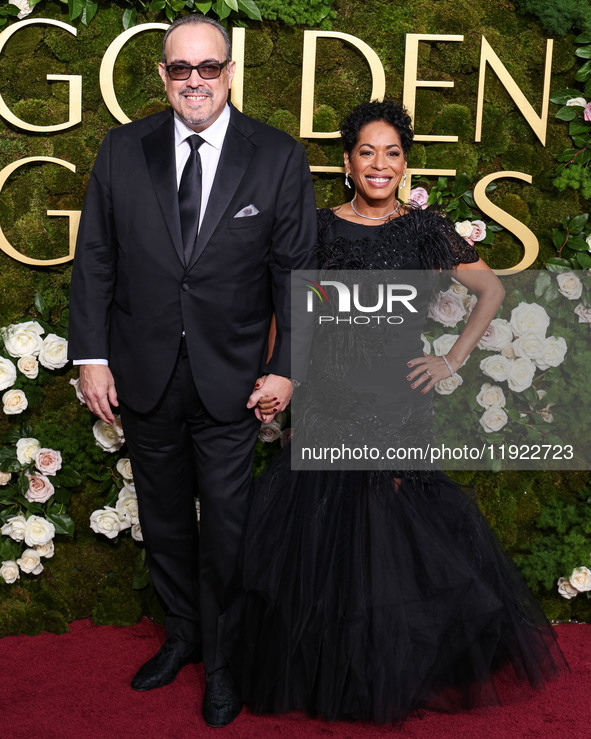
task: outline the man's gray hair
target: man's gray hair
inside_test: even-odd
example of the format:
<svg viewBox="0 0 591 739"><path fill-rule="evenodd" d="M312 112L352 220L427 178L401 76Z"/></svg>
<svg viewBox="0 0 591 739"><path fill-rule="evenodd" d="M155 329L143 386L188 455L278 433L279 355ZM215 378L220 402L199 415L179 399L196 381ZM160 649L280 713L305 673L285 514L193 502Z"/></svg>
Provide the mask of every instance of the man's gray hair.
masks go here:
<svg viewBox="0 0 591 739"><path fill-rule="evenodd" d="M224 40L225 48L226 61L231 61L231 42L227 30L219 23L213 19L196 13L193 13L177 19L170 26L164 35L162 49L162 62L165 66L167 62L166 53L166 42L170 34L178 27L185 24L206 24L214 27L220 32Z"/></svg>

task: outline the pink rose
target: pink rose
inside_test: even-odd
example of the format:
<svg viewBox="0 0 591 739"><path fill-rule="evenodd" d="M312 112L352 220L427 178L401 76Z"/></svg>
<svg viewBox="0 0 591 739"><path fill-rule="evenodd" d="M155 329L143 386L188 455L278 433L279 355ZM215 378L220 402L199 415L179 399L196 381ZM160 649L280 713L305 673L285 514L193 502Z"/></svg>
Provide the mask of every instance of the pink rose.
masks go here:
<svg viewBox="0 0 591 739"><path fill-rule="evenodd" d="M584 120L588 122L591 122L591 102L588 102L584 109L583 116Z"/></svg>
<svg viewBox="0 0 591 739"><path fill-rule="evenodd" d="M427 208L427 201L429 196L427 191L421 187L411 189L409 197L409 203L414 205L423 209Z"/></svg>
<svg viewBox="0 0 591 739"><path fill-rule="evenodd" d="M428 317L429 317L447 327L454 327L466 314L466 310L463 304L461 297L451 292L445 292L440 294L436 301L429 307Z"/></svg>
<svg viewBox="0 0 591 739"><path fill-rule="evenodd" d="M486 224L481 220L475 220L471 222L472 227L472 231L470 235L470 239L474 242L478 242L483 240L486 236Z"/></svg>
<svg viewBox="0 0 591 739"><path fill-rule="evenodd" d="M586 308L581 302L575 307L574 312L579 318L579 323L591 323L591 308Z"/></svg>
<svg viewBox="0 0 591 739"><path fill-rule="evenodd" d="M35 456L35 466L39 472L45 475L55 475L58 470L62 468L62 461L61 452L46 448L41 448Z"/></svg>
<svg viewBox="0 0 591 739"><path fill-rule="evenodd" d="M52 484L46 476L35 474L31 475L27 473L27 477L29 481L29 487L24 497L31 502L45 503L54 493L54 488Z"/></svg>

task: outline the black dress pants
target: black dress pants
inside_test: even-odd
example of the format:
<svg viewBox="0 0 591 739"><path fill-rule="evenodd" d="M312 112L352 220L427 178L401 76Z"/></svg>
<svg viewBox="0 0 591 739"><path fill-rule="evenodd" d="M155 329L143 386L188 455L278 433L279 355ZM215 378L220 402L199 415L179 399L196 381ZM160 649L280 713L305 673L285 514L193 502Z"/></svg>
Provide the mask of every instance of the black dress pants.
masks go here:
<svg viewBox="0 0 591 739"><path fill-rule="evenodd" d="M166 629L168 638L175 633L194 645L202 644L205 670L211 672L227 664L219 645L229 637L223 634L224 613L241 590L241 577L238 562L247 513L251 484L251 473L255 442L260 424L252 413L235 422L223 423L212 418L204 407L195 387L183 338L176 367L163 397L154 410L146 414L139 414L122 404L121 411L124 432L128 446L138 498L139 514L152 581L166 608ZM197 522L195 496L200 498L200 528Z"/></svg>

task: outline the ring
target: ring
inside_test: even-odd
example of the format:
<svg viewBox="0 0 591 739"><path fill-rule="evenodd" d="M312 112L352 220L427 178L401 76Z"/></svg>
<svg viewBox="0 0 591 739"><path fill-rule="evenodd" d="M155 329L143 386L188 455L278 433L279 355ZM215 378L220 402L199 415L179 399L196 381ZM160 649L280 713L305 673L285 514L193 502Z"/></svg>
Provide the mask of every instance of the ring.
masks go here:
<svg viewBox="0 0 591 739"><path fill-rule="evenodd" d="M432 376L429 370L427 368L425 371L427 375L431 378Z"/></svg>

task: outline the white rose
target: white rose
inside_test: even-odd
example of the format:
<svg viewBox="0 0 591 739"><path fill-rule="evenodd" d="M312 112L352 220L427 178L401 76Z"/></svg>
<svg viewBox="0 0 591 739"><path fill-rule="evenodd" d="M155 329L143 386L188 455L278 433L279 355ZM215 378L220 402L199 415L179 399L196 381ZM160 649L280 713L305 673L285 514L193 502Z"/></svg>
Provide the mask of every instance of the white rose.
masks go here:
<svg viewBox="0 0 591 739"><path fill-rule="evenodd" d="M143 536L139 522L132 525L130 530L131 536L135 541L139 542L143 542Z"/></svg>
<svg viewBox="0 0 591 739"><path fill-rule="evenodd" d="M486 236L487 230L486 223L481 220L474 220L471 222L472 230L470 236L471 240L475 242L479 242L483 240Z"/></svg>
<svg viewBox="0 0 591 739"><path fill-rule="evenodd" d="M93 427L93 433L95 437L97 445L101 447L105 451L113 453L119 450L122 446L124 442L118 431L114 424L109 424L101 420L97 420Z"/></svg>
<svg viewBox="0 0 591 739"><path fill-rule="evenodd" d="M19 389L12 389L5 392L2 397L3 407L4 413L8 415L14 415L22 413L28 407L28 402L25 393Z"/></svg>
<svg viewBox="0 0 591 739"><path fill-rule="evenodd" d="M53 485L45 475L35 474L32 475L28 473L26 475L29 481L29 487L24 497L31 502L45 503L55 492Z"/></svg>
<svg viewBox="0 0 591 739"><path fill-rule="evenodd" d="M584 592L591 591L591 570L583 566L582 567L574 568L569 580L571 586L579 592Z"/></svg>
<svg viewBox="0 0 591 739"><path fill-rule="evenodd" d="M18 19L22 19L29 15L33 11L33 7L29 5L28 0L9 0L9 4L11 4L19 8L20 11L17 16Z"/></svg>
<svg viewBox="0 0 591 739"><path fill-rule="evenodd" d="M32 462L40 449L40 444L37 439L30 437L23 437L17 441L16 448L17 459L21 465L26 465Z"/></svg>
<svg viewBox="0 0 591 739"><path fill-rule="evenodd" d="M32 547L47 544L55 535L55 528L52 523L41 517L33 515L27 519L24 539L27 546Z"/></svg>
<svg viewBox="0 0 591 739"><path fill-rule="evenodd" d="M529 332L523 334L514 341L512 346L514 352L517 357L525 357L534 360L541 358L543 356L546 344L546 339L538 333Z"/></svg>
<svg viewBox="0 0 591 739"><path fill-rule="evenodd" d="M53 476L62 468L62 458L60 452L52 449L45 448L41 448L35 456L35 465L38 471L43 474Z"/></svg>
<svg viewBox="0 0 591 739"><path fill-rule="evenodd" d="M29 379L34 379L38 376L39 370L39 364L37 360L34 356L30 355L27 355L20 357L17 363L17 366L20 372L25 375Z"/></svg>
<svg viewBox="0 0 591 739"><path fill-rule="evenodd" d="M501 351L502 356L506 357L508 359L512 360L516 359L516 355L514 350L513 343L506 345Z"/></svg>
<svg viewBox="0 0 591 739"><path fill-rule="evenodd" d="M510 325L515 335L520 336L525 333L532 332L538 333L545 336L546 331L550 323L550 319L544 308L538 304L521 302L511 313Z"/></svg>
<svg viewBox="0 0 591 739"><path fill-rule="evenodd" d="M468 220L463 220L465 221L455 223L455 229L458 234L463 238L470 238L472 231L472 223Z"/></svg>
<svg viewBox="0 0 591 739"><path fill-rule="evenodd" d="M504 355L494 354L480 361L480 368L483 373L498 382L507 380L510 372L513 361L503 356Z"/></svg>
<svg viewBox="0 0 591 739"><path fill-rule="evenodd" d="M481 389L476 399L479 405L485 409L495 406L501 408L505 408L506 400L502 388L496 385L492 385L489 383L484 383L481 387Z"/></svg>
<svg viewBox="0 0 591 739"><path fill-rule="evenodd" d="M559 273L557 276L558 289L561 294L570 300L575 300L581 297L583 286L580 278L573 272L570 271L569 272Z"/></svg>
<svg viewBox="0 0 591 739"><path fill-rule="evenodd" d="M478 299L476 295L470 294L462 298L464 307L466 311L467 317L471 314L477 303Z"/></svg>
<svg viewBox="0 0 591 739"><path fill-rule="evenodd" d="M591 308L586 308L581 302L574 308L574 312L578 317L580 323L586 323L591 324Z"/></svg>
<svg viewBox="0 0 591 739"><path fill-rule="evenodd" d="M435 384L434 389L438 394L445 395L449 395L455 391L459 386L463 384L463 379L459 374L455 373L453 376L447 377L439 381Z"/></svg>
<svg viewBox="0 0 591 739"><path fill-rule="evenodd" d="M446 327L455 327L459 321L463 319L466 314L466 310L461 297L452 291L440 292L438 297L429 307L428 316Z"/></svg>
<svg viewBox="0 0 591 739"><path fill-rule="evenodd" d="M591 234L587 236L585 240L588 246L588 251L591 251Z"/></svg>
<svg viewBox="0 0 591 739"><path fill-rule="evenodd" d="M131 481L133 480L133 474L130 459L128 458L120 458L117 463L116 468L118 472L123 478L124 480Z"/></svg>
<svg viewBox="0 0 591 739"><path fill-rule="evenodd" d="M65 366L68 362L67 353L67 340L54 334L48 334L44 339L39 356L39 361L45 368L53 370L58 369Z"/></svg>
<svg viewBox="0 0 591 739"><path fill-rule="evenodd" d="M116 505L116 510L122 519L126 520L132 525L139 521L137 496L134 491L124 487L119 493L118 499Z"/></svg>
<svg viewBox="0 0 591 739"><path fill-rule="evenodd" d="M16 380L17 374L15 365L8 359L0 356L0 390L4 390L11 387Z"/></svg>
<svg viewBox="0 0 591 739"><path fill-rule="evenodd" d="M541 357L535 360L536 366L541 370L545 370L551 367L557 367L563 362L567 351L567 345L565 339L561 337L550 336L546 340L543 353Z"/></svg>
<svg viewBox="0 0 591 739"><path fill-rule="evenodd" d="M509 388L515 392L521 392L530 387L536 370L536 366L531 360L524 357L519 357L512 363L507 380Z"/></svg>
<svg viewBox="0 0 591 739"><path fill-rule="evenodd" d="M24 515L19 515L8 519L7 523L2 526L1 531L2 534L8 536L16 541L21 541L25 539L26 521Z"/></svg>
<svg viewBox="0 0 591 739"><path fill-rule="evenodd" d="M574 106L585 107L587 103L584 97L575 97L570 99L566 102L566 106Z"/></svg>
<svg viewBox="0 0 591 739"><path fill-rule="evenodd" d="M43 569L43 566L41 562L39 553L35 549L30 548L23 550L21 557L15 560L23 573L37 575L41 573Z"/></svg>
<svg viewBox="0 0 591 739"><path fill-rule="evenodd" d="M130 523L121 517L116 509L107 506L103 509L95 510L90 517L90 527L96 533L102 534L111 539L115 538L120 532L130 527Z"/></svg>
<svg viewBox="0 0 591 739"><path fill-rule="evenodd" d="M80 378L71 378L68 383L75 388L76 396L79 401L81 405L86 405L86 401L82 393L79 388Z"/></svg>
<svg viewBox="0 0 591 739"><path fill-rule="evenodd" d="M544 409L540 411L539 412L539 413L541 417L545 422L549 423L553 423L554 421L554 417L552 413L548 410Z"/></svg>
<svg viewBox="0 0 591 739"><path fill-rule="evenodd" d="M483 350L500 351L511 343L513 339L513 332L508 321L504 319L497 318L492 320L482 336L477 346Z"/></svg>
<svg viewBox="0 0 591 739"><path fill-rule="evenodd" d="M578 592L577 589L572 586L567 578L561 577L557 580L558 592L563 598L567 599L571 599L577 596Z"/></svg>
<svg viewBox="0 0 591 739"><path fill-rule="evenodd" d="M482 427L486 433L496 432L503 428L508 421L508 417L506 413L502 408L496 406L492 406L485 410L479 421Z"/></svg>
<svg viewBox="0 0 591 739"><path fill-rule="evenodd" d="M4 579L7 584L13 584L16 580L20 578L20 574L18 566L16 562L11 560L7 560L2 562L0 569L0 576Z"/></svg>
<svg viewBox="0 0 591 739"><path fill-rule="evenodd" d="M423 333L420 336L422 343L423 354L430 355L431 353L431 347L430 343Z"/></svg>
<svg viewBox="0 0 591 739"><path fill-rule="evenodd" d="M466 296L468 293L467 287L453 278L452 277L451 285L449 289L445 292L452 292L462 297Z"/></svg>
<svg viewBox="0 0 591 739"><path fill-rule="evenodd" d="M55 549L53 539L46 544L34 546L36 550L40 557L50 558L54 556Z"/></svg>
<svg viewBox="0 0 591 739"><path fill-rule="evenodd" d="M440 356L447 355L454 345L458 339L459 335L448 334L444 334L433 341L433 351L435 356Z"/></svg>
<svg viewBox="0 0 591 739"><path fill-rule="evenodd" d="M2 331L5 346L6 350L12 357L37 356L42 348L43 341L38 331L31 326L32 322L29 323L13 324L9 326Z"/></svg>
<svg viewBox="0 0 591 739"><path fill-rule="evenodd" d="M7 485L10 481L12 476L10 472L6 472L0 471L0 486L2 486Z"/></svg>
<svg viewBox="0 0 591 739"><path fill-rule="evenodd" d="M266 443L270 443L275 441L280 438L281 434L281 428L274 420L268 423L262 423L258 435L258 439Z"/></svg>

